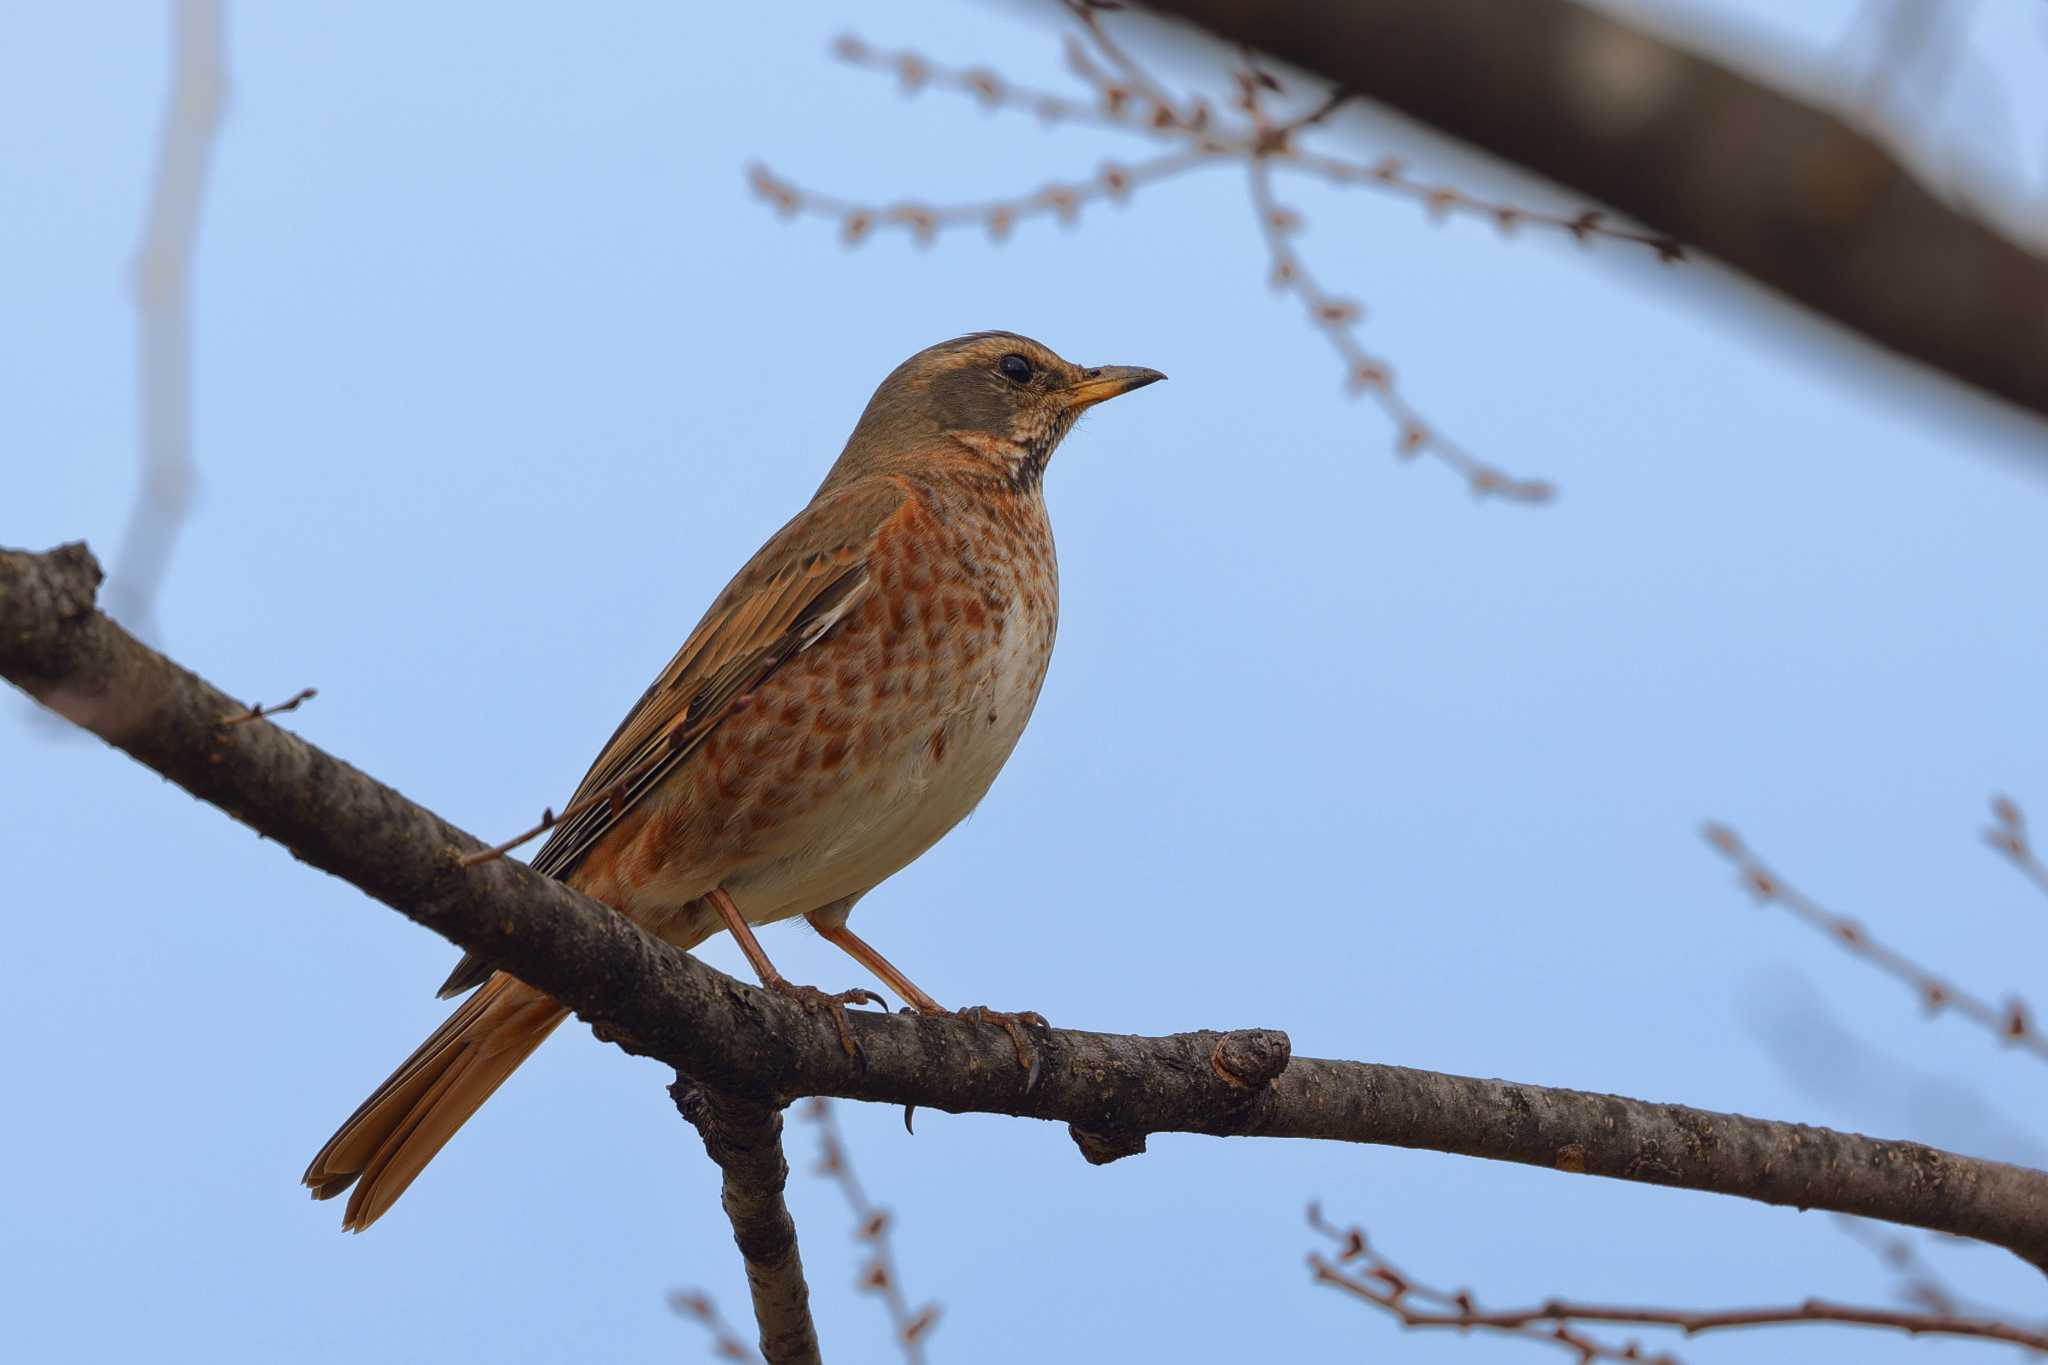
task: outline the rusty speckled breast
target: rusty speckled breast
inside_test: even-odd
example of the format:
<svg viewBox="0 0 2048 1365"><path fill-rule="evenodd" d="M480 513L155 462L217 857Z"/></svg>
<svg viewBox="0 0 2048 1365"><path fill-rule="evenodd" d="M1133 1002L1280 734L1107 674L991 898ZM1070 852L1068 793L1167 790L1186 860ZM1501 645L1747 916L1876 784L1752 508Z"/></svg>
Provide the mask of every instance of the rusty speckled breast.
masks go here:
<svg viewBox="0 0 2048 1365"><path fill-rule="evenodd" d="M869 564L876 590L815 646L794 658L741 700L676 776L672 792L633 838L628 873L646 881L685 866L707 882L762 883L757 906L735 891L750 920L797 913L881 881L924 851L979 803L1025 726L1046 673L1057 623L1057 564L1043 498L1032 488L926 487L882 528ZM801 885L766 885L783 862L805 865Z"/></svg>

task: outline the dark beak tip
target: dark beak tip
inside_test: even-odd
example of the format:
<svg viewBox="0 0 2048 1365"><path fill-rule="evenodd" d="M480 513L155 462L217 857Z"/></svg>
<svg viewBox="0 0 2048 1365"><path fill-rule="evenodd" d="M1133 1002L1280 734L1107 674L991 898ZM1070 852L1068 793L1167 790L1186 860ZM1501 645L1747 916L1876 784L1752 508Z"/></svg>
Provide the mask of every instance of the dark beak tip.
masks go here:
<svg viewBox="0 0 2048 1365"><path fill-rule="evenodd" d="M1102 366L1082 372L1081 380L1073 386L1073 403L1085 408L1128 393L1167 378L1162 372L1145 367L1131 366Z"/></svg>

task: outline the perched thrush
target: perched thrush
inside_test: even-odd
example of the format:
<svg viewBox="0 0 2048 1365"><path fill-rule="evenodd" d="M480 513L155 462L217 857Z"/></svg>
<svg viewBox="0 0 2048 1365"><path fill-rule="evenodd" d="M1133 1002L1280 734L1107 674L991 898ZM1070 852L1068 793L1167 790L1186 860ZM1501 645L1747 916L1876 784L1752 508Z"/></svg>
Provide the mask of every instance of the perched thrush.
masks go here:
<svg viewBox="0 0 2048 1365"><path fill-rule="evenodd" d="M533 863L686 950L723 928L732 933L766 986L839 1014L849 1002L880 999L863 989L830 994L783 980L749 928L800 915L922 1013L948 1012L846 925L859 898L932 846L981 800L1024 729L1047 669L1057 618L1057 568L1041 480L1054 449L1086 408L1164 377L1140 367L1079 368L1023 336L989 331L943 343L912 356L883 381L812 501L743 566L599 755ZM475 992L354 1113L313 1160L303 1180L323 1200L353 1187L343 1226L360 1231L382 1215L455 1132L568 1014L555 1000L469 955L440 993Z"/></svg>

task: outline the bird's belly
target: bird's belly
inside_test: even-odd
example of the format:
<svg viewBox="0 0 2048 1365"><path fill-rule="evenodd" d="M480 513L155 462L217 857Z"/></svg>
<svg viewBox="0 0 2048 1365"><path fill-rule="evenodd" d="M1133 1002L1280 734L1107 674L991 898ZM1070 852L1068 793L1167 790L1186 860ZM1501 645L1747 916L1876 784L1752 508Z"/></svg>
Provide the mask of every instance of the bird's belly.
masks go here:
<svg viewBox="0 0 2048 1365"><path fill-rule="evenodd" d="M977 656L976 666L931 692L906 687L897 704L867 710L851 742L855 772L791 822L773 849L727 876L726 886L749 921L763 923L804 913L874 887L921 855L971 812L988 791L1026 726L1042 683L1051 643L1051 623L1028 612L1011 615L1008 630Z"/></svg>

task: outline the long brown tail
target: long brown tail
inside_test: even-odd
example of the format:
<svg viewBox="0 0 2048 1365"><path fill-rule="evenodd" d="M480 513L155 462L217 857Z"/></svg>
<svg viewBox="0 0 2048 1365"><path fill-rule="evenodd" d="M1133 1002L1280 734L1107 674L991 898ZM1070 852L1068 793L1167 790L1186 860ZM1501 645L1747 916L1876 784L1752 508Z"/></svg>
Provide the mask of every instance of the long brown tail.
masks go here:
<svg viewBox="0 0 2048 1365"><path fill-rule="evenodd" d="M493 975L356 1110L314 1158L302 1179L317 1200L331 1198L355 1185L345 1211L344 1229L361 1232L385 1213L438 1151L566 1016L567 1011L551 998L500 972Z"/></svg>

